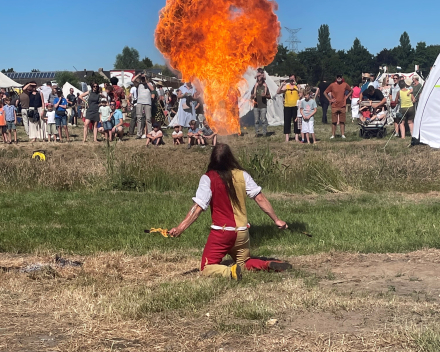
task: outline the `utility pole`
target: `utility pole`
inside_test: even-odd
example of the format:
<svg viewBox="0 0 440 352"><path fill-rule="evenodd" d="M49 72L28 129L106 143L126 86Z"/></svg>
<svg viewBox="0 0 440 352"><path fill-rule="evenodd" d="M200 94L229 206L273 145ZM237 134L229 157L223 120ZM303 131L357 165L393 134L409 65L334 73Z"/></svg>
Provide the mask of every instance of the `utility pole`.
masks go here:
<svg viewBox="0 0 440 352"><path fill-rule="evenodd" d="M288 46L290 51L297 53L298 51L298 44L302 42L297 39L297 34L301 29L302 28L297 29L293 29L286 27L284 28L289 32L290 36L288 40L286 42L290 44Z"/></svg>

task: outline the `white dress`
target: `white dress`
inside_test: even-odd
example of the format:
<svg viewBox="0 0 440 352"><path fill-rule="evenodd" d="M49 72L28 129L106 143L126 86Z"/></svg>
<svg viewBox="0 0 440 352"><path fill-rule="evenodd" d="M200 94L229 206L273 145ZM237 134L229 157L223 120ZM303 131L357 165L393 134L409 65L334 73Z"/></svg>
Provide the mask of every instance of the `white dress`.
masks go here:
<svg viewBox="0 0 440 352"><path fill-rule="evenodd" d="M188 106L187 105L186 102L186 98L181 98L183 99L180 99L178 112L175 119L169 124L172 126L178 124L183 127L189 127L189 123L190 121L195 119L195 107L193 103L193 101L190 105L192 111L188 112L184 111L184 107ZM182 87L181 85L180 90L182 94L186 94L188 93L192 95L192 96L195 94L196 90L193 86L190 90L190 88L188 88L185 83Z"/></svg>

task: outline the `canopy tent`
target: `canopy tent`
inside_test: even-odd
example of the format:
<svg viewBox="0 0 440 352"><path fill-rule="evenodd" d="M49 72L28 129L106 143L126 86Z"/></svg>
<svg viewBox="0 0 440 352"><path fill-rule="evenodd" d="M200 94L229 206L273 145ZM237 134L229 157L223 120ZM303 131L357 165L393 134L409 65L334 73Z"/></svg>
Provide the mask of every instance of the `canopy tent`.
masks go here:
<svg viewBox="0 0 440 352"><path fill-rule="evenodd" d="M0 73L0 88L15 88L22 87L22 85L14 81L5 75L1 72Z"/></svg>
<svg viewBox="0 0 440 352"><path fill-rule="evenodd" d="M82 91L78 89L69 83L67 82L63 85L62 89L64 97L67 97L68 94L70 94L70 89L73 88L74 90L74 94L76 97L77 93L82 94Z"/></svg>
<svg viewBox="0 0 440 352"><path fill-rule="evenodd" d="M254 107L253 100L250 99L253 89L256 83L257 70L249 68L247 72L244 74L242 83L239 88L241 95L239 101L240 117L242 126L254 126L254 121L253 109ZM272 77L265 72L267 85L272 99L268 99L267 116L268 124L271 126L276 126L283 125L284 121L284 104L282 95L277 94L278 85L274 81Z"/></svg>
<svg viewBox="0 0 440 352"><path fill-rule="evenodd" d="M415 118L414 123L414 127L412 137L420 143L426 144L434 148L440 148L440 55L439 55L426 81L422 92L420 96Z"/></svg>

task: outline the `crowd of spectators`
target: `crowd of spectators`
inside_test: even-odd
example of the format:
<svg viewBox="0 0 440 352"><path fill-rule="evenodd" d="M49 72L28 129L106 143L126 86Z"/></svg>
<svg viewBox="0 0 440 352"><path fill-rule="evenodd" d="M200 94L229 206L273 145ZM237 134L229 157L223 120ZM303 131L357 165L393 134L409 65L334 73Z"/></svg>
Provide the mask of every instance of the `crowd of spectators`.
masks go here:
<svg viewBox="0 0 440 352"><path fill-rule="evenodd" d="M163 126L173 127L171 138L173 145L197 146L204 148L210 141L214 147L217 142L217 134L210 127L204 116L204 105L201 95L191 82L186 82L174 92L164 88L163 82L150 82L143 73L133 77L130 88L124 89L118 85L118 80L115 76L101 88L97 83L91 83L91 90L79 94L72 87L65 98L61 89L48 82L39 88L32 80L23 86L21 94L0 90L0 126L3 143L18 143L17 126L20 121L30 142L43 141L71 142L69 128L78 127L78 121L83 121L83 142L87 141L88 134L92 133L94 143L104 139L111 141L115 138L122 141L125 136L132 136L136 139L146 139L145 145L159 146L165 144L166 131L162 131ZM361 124L367 124L379 119L384 119L390 112L394 118L395 136L405 137L405 120L408 124L411 132L419 95L422 89L418 76L414 75L411 82L396 74L392 78L394 83L388 86L385 81L381 86L374 76L366 73L358 86L351 86L346 83L342 75L337 75L334 82L322 81L315 90L308 86L301 89L296 81L294 73L278 87L277 94L282 94L284 98L284 127L285 141L289 143L293 125L294 140L303 143L316 143L314 128L314 116L317 110L317 102L322 108L322 124L328 123L327 111L330 106L332 128L331 139L335 138L337 125L344 140L347 109L351 104L352 121L358 118ZM271 97L263 69L258 69L255 86L251 89L251 99L254 105L255 136L268 134L267 107ZM125 123L126 117L130 117L130 123Z"/></svg>

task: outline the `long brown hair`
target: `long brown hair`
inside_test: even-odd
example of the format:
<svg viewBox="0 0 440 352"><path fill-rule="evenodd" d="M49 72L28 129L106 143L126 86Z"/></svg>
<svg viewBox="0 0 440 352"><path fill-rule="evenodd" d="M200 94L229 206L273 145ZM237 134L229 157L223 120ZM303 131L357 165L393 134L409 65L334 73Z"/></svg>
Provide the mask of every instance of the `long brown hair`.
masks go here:
<svg viewBox="0 0 440 352"><path fill-rule="evenodd" d="M218 143L213 149L207 171L216 171L220 177L224 184L228 192L229 197L234 205L241 209L234 185L233 180L232 170L236 169L243 170L239 163L234 156L230 148L227 144Z"/></svg>

